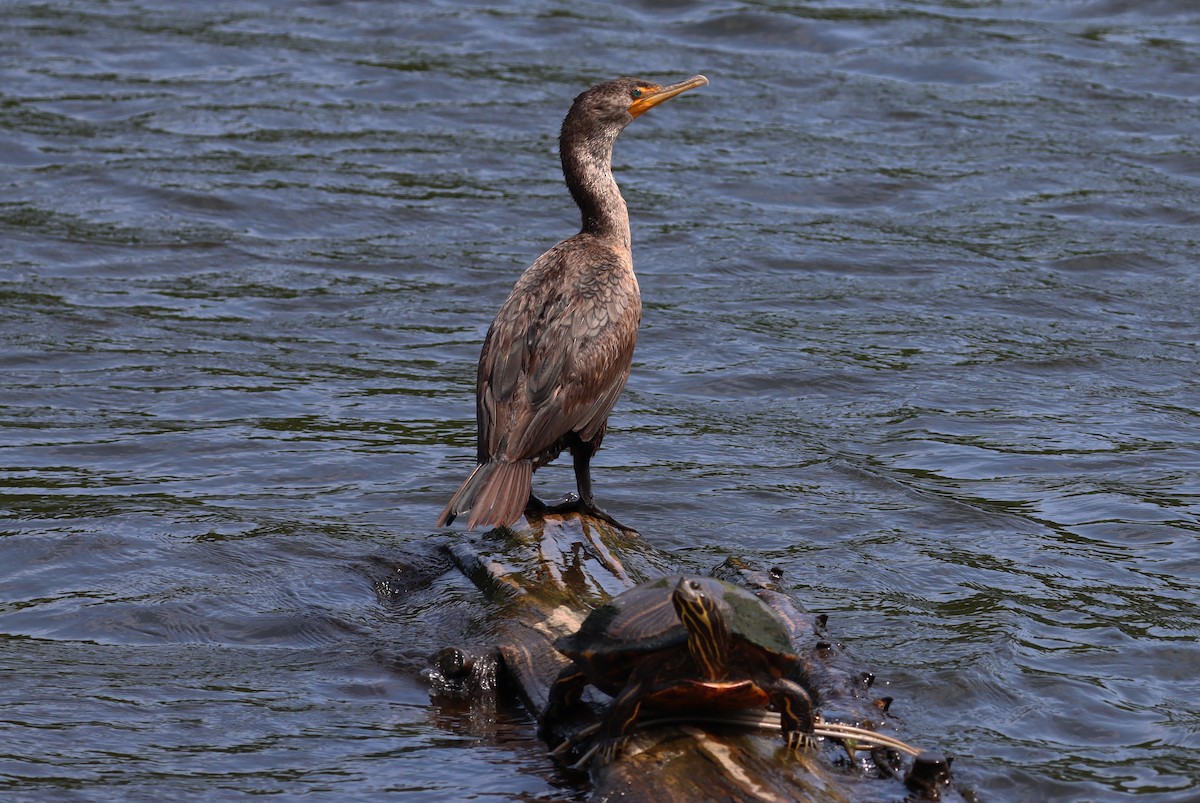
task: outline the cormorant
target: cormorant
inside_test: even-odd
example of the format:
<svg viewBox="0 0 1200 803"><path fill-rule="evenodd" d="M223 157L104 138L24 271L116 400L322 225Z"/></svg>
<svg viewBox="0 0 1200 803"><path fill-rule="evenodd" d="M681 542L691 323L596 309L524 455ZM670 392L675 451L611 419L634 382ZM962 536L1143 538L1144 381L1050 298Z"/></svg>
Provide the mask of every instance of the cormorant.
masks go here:
<svg viewBox="0 0 1200 803"><path fill-rule="evenodd" d="M620 132L640 114L676 95L709 82L701 75L666 86L626 76L591 87L576 98L561 128L560 155L566 184L582 215L581 231L551 248L526 269L499 310L487 334L477 368L477 466L438 517L438 527L450 524L459 514L469 513L468 526L506 526L519 519L528 506L543 507L531 491L533 471L568 449L572 454L578 492L578 508L612 521L594 506L589 460L601 444L609 415L628 378L641 312L640 294L632 263L629 220L626 205L611 171L613 146Z"/></svg>

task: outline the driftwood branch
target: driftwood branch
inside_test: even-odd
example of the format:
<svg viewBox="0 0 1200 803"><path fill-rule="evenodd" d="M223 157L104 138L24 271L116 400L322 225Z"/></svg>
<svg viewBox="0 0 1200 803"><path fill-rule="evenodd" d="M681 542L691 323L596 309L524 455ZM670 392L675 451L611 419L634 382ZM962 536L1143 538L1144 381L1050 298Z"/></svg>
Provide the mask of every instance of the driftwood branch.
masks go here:
<svg viewBox="0 0 1200 803"><path fill-rule="evenodd" d="M890 700L871 695L873 675L859 668L844 649L827 638L825 617L802 612L793 599L780 591L778 575L728 560L712 573L753 590L787 622L803 664L796 680L808 689L824 716L816 733L836 737L824 740L820 749L799 754L784 749L777 720L765 711L714 721L662 721L641 727L625 742L616 760L587 759L589 730L607 701L601 693L591 696L592 716L551 723L544 736L551 745L575 746L559 752L567 765L584 758L590 776L593 800L648 799L659 801L733 800L830 801L870 799L960 799L950 784L948 762L938 754L916 751L887 731L894 721L887 713ZM667 556L653 549L639 534L590 517L573 514L536 519L520 530L497 529L483 535L462 535L447 547L456 566L489 600L488 632L494 640L503 678L538 717L546 707L548 689L567 660L552 647L556 637L575 631L591 609L643 581L679 571ZM433 672L443 678L463 678L490 664L478 650L451 648L438 654Z"/></svg>

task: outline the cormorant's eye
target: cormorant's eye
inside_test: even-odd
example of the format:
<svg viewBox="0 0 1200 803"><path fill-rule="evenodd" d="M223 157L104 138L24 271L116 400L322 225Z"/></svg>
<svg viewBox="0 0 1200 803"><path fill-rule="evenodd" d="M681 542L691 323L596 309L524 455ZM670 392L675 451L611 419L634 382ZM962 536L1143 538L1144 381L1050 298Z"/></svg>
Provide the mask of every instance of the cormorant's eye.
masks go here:
<svg viewBox="0 0 1200 803"><path fill-rule="evenodd" d="M631 92L632 98L637 99L643 97L643 90L640 88L634 88Z"/></svg>

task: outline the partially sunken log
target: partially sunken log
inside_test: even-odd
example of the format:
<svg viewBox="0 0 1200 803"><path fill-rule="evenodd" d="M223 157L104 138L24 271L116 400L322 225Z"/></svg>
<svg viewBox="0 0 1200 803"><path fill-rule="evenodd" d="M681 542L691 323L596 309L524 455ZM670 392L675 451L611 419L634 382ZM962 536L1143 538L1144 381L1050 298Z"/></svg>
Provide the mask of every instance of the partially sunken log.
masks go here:
<svg viewBox="0 0 1200 803"><path fill-rule="evenodd" d="M803 666L796 680L806 687L827 719L835 711L839 722L869 730L860 735L852 728L819 722L817 733L836 733L844 738L799 754L785 749L776 718L766 712L747 712L746 722L662 722L637 730L623 745L615 761L587 757L588 731L608 700L601 693L584 694L592 709L591 715L549 724L545 737L551 745L579 745L559 757L568 765L583 757L592 782L591 800L640 799L691 801L710 799L769 801L844 801L891 798L960 799L949 785L948 762L937 753L911 759L886 745L855 754L855 746L879 744L869 732L887 726L887 699L873 699L869 691L874 676L855 667L845 651L824 637L825 618L804 613L777 587L778 576L728 560L712 574L751 589L786 621ZM678 572L668 557L654 550L637 533L585 515L548 515L517 531L501 527L481 536L465 534L447 548L459 569L488 597L495 611L488 628L497 643L503 678L539 718L547 705L549 687L567 661L553 646L555 638L576 631L590 610L643 581ZM451 648L440 652L431 673L444 679L467 678L480 666L489 666L486 651Z"/></svg>

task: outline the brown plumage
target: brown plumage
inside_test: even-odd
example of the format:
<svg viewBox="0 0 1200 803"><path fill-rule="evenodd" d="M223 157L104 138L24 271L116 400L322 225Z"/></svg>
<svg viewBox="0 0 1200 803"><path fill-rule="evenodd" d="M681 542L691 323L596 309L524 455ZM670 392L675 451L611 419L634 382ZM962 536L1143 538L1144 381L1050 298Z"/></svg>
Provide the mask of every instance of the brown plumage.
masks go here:
<svg viewBox="0 0 1200 803"><path fill-rule="evenodd" d="M638 114L684 91L709 83L703 76L666 86L632 78L620 78L594 86L577 97L561 128L560 153L566 183L582 214L582 231L545 252L522 274L491 325L480 356L477 381L477 466L439 516L438 527L469 511L468 526L507 526L520 518L528 504L541 505L531 493L533 470L555 459L566 448L572 453L580 507L595 514L589 463L604 436L607 419L628 378L641 312L640 291L633 271L627 208L611 172L612 149L618 135Z"/></svg>

